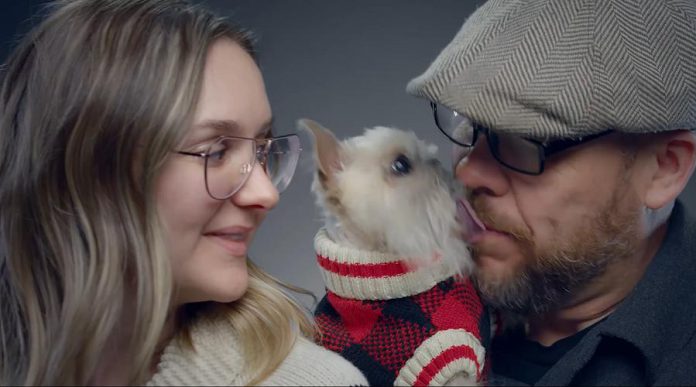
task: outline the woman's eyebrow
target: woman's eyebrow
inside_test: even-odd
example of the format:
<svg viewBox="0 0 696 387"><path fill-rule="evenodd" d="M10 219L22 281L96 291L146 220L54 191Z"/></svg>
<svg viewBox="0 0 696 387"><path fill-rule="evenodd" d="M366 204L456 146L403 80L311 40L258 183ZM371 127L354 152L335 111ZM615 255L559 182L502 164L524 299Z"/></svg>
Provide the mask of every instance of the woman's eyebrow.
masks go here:
<svg viewBox="0 0 696 387"><path fill-rule="evenodd" d="M232 120L226 120L208 119L210 120L205 120L193 126L196 129L211 130L219 134L231 136L241 136L241 132L240 127L236 121ZM257 133L254 137L263 137L271 134L274 120L272 116L268 121L261 125Z"/></svg>
<svg viewBox="0 0 696 387"><path fill-rule="evenodd" d="M195 129L203 129L212 130L218 133L226 135L239 135L239 125L233 120L221 120L209 119L195 125L194 126Z"/></svg>

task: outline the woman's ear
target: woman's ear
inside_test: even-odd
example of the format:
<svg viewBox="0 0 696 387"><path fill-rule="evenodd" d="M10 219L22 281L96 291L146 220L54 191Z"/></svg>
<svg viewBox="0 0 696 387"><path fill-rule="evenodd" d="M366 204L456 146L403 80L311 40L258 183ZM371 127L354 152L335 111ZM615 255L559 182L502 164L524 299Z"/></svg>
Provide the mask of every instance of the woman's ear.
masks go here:
<svg viewBox="0 0 696 387"><path fill-rule="evenodd" d="M696 166L696 131L679 130L672 132L656 135L656 141L649 146L650 151L649 157L654 158L652 162L654 167L644 195L644 202L647 207L653 209L661 208L677 198L684 189L693 173Z"/></svg>

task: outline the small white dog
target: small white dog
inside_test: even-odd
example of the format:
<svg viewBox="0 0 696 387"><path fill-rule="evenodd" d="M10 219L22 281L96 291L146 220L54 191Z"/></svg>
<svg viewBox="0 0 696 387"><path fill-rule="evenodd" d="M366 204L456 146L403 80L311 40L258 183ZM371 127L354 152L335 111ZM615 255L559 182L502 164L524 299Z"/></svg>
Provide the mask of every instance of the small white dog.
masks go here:
<svg viewBox="0 0 696 387"><path fill-rule="evenodd" d="M308 131L313 139L316 171L312 189L324 214L325 227L318 232L314 241L319 267L328 290L316 311L316 320L320 331L319 342L344 356L362 370L372 385L423 385L476 384L484 377L485 348L490 332L488 317L468 277L474 267L468 249L461 236L463 231L456 215L462 188L437 161L437 147L420 141L414 133L386 127L369 128L363 135L339 141L331 131L308 119L301 119L297 126Z"/></svg>

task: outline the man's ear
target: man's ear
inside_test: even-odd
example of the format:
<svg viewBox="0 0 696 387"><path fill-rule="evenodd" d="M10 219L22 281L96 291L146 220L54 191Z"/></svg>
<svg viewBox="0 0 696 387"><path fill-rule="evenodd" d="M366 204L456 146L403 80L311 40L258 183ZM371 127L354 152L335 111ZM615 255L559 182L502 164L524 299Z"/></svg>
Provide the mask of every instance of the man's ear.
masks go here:
<svg viewBox="0 0 696 387"><path fill-rule="evenodd" d="M659 209L676 199L684 189L693 173L696 166L696 131L680 130L656 135L656 140L650 147L654 166L648 186L644 194L644 202L647 207L653 209Z"/></svg>

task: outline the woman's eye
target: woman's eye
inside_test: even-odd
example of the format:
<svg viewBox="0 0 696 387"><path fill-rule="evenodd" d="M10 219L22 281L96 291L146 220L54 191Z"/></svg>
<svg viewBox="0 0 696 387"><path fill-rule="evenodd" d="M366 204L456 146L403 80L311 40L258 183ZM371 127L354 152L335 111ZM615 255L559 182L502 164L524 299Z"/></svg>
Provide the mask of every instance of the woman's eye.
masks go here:
<svg viewBox="0 0 696 387"><path fill-rule="evenodd" d="M220 150L209 154L209 158L210 158L216 161L220 161L220 160L224 159L224 158L226 151L227 150Z"/></svg>
<svg viewBox="0 0 696 387"><path fill-rule="evenodd" d="M226 146L222 143L218 143L211 147L211 149L207 152L208 158L211 161L220 161L224 159L228 151L228 147Z"/></svg>
<svg viewBox="0 0 696 387"><path fill-rule="evenodd" d="M410 161L408 157L402 154L399 154L392 163L391 167L392 173L396 175L401 176L409 174L412 170L412 166Z"/></svg>

